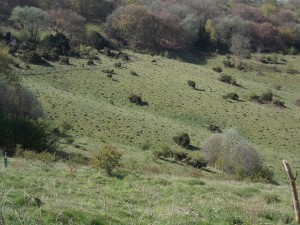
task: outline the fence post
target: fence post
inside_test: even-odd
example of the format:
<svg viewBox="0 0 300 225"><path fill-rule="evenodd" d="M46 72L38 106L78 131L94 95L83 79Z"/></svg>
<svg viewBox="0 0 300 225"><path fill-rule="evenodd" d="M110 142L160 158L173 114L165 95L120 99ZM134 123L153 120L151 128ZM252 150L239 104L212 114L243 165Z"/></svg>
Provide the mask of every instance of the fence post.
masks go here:
<svg viewBox="0 0 300 225"><path fill-rule="evenodd" d="M285 160L283 160L283 164L287 173L289 179L290 185L292 191L293 199L293 203L295 214L295 219L296 223L300 223L300 209L298 195L296 187L296 181L295 183L297 176L297 172L295 178L292 172L288 162Z"/></svg>

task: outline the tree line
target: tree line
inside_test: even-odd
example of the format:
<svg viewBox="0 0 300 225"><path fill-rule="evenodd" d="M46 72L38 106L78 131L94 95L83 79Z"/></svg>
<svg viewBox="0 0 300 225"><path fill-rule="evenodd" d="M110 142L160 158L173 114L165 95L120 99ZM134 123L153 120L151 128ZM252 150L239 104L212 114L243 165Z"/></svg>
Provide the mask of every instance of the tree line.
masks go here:
<svg viewBox="0 0 300 225"><path fill-rule="evenodd" d="M63 16L74 22L63 25L65 29L75 29L74 23L78 23L77 30L68 33L82 34L81 25L87 22L99 22L109 37L117 40L119 44L152 49L183 49L197 48L209 50L228 50L237 55L246 55L251 51L284 51L289 53L290 49L300 49L300 2L296 0L278 2L274 0L190 0L184 1L172 0L74 0L1 0L0 15L3 20L14 19L17 7L31 6L42 10L37 20L41 21L48 16L52 28L61 29L62 24L55 23L54 20L59 21ZM31 36L37 36L38 23L33 30ZM37 18L32 18L35 22Z"/></svg>

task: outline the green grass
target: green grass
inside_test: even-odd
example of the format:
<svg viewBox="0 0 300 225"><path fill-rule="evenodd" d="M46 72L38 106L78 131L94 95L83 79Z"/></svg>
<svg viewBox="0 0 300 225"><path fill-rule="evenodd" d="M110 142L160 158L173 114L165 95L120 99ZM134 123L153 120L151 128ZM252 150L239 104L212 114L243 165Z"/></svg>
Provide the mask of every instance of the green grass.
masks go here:
<svg viewBox="0 0 300 225"><path fill-rule="evenodd" d="M138 172L134 173L123 169L124 179L111 178L88 167L77 166L73 172L63 163L48 165L35 161L20 159L10 159L7 175L7 190L9 194L3 213L8 224L19 224L19 218L26 224L94 224L131 224L235 224L263 224L267 223L276 224L290 224L293 219L293 212L290 206L290 191L287 185L277 186L236 181L211 179L203 172L202 177L194 178L188 173L182 176L178 175L155 174L147 172Z"/></svg>
<svg viewBox="0 0 300 225"><path fill-rule="evenodd" d="M119 173L125 175L123 179L111 178L83 166L76 166L76 172L71 173L67 163L56 163L49 166L37 162L20 159L13 159L8 170L9 203L7 204L6 219L12 223L18 219L12 208L16 205L23 217L30 223L67 224L258 224L290 224L293 219L293 212L291 208L290 193L281 160L287 159L295 171L300 169L298 150L300 146L300 108L294 105L295 101L300 98L299 86L300 80L299 74L285 74L287 64L293 64L295 70L300 70L299 57L284 56L288 62L280 65L264 65L254 59L245 61L250 71L240 71L223 67L222 63L225 56L186 55L184 59L191 63L144 54L128 52L133 61L122 65L121 70L114 67L117 60L100 55L100 61L95 60L96 66L86 66L87 59L71 59L71 66L64 66L53 62L51 67L31 66L31 69L21 71L24 83L37 94L43 105L50 124L54 127L66 122L71 125L68 138L61 138L59 142L61 150L90 156L106 142L113 144L124 152L123 167ZM192 146L201 147L204 140L212 134L207 129L211 122L223 129L234 127L250 142L257 148L266 163L275 173L275 179L279 182L280 186L233 181L234 178L219 172L212 168L207 171L194 169L171 160L153 160L153 151L167 146L176 151L183 150L173 143L172 137L179 133L185 132L189 134ZM270 89L276 97L285 102L286 108L279 108L269 104L260 104L246 100L251 93L260 94ZM217 81L220 74L211 71L215 66L222 66L224 74L233 76L240 86L234 86ZM132 94L140 95L149 106L136 106L127 99ZM224 100L222 96L235 91L240 97L239 101ZM108 78L103 69L114 69L115 73L112 78ZM188 80L196 81L196 91L187 85ZM40 208L31 200L37 198L44 203ZM255 71L262 71L263 76L256 76ZM133 76L130 71L135 71L138 76Z"/></svg>

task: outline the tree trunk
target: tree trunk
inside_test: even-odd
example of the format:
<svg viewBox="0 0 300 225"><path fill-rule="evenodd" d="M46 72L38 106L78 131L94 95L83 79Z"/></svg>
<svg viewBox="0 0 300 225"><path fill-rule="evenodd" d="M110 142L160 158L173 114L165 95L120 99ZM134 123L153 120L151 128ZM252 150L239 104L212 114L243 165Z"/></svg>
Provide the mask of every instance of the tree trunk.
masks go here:
<svg viewBox="0 0 300 225"><path fill-rule="evenodd" d="M297 174L295 178L292 172L288 162L285 160L283 160L283 164L288 175L289 180L291 189L292 191L293 199L293 203L295 214L295 219L296 223L300 223L300 208L299 204L298 195L296 187L296 182Z"/></svg>

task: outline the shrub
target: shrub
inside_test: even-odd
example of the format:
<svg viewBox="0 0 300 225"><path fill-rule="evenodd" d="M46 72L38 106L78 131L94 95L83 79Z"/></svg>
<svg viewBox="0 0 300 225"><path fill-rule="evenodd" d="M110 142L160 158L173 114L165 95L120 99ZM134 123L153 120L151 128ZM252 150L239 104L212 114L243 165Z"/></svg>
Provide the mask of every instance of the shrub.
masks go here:
<svg viewBox="0 0 300 225"><path fill-rule="evenodd" d="M232 58L228 57L224 60L223 59L223 63L224 67L234 68L235 66L235 62Z"/></svg>
<svg viewBox="0 0 300 225"><path fill-rule="evenodd" d="M134 76L138 76L137 72L136 72L132 70L131 69L130 74Z"/></svg>
<svg viewBox="0 0 300 225"><path fill-rule="evenodd" d="M222 72L222 68L220 67L216 67L212 68L212 70L218 73L221 73Z"/></svg>
<svg viewBox="0 0 300 225"><path fill-rule="evenodd" d="M38 55L35 51L26 51L21 58L25 63L36 64L38 64L36 65L42 64L46 62L40 57L42 56Z"/></svg>
<svg viewBox="0 0 300 225"><path fill-rule="evenodd" d="M137 105L143 105L143 102L140 96L132 94L129 98L129 99L131 102L136 104Z"/></svg>
<svg viewBox="0 0 300 225"><path fill-rule="evenodd" d="M295 105L300 107L300 99L297 99L295 103Z"/></svg>
<svg viewBox="0 0 300 225"><path fill-rule="evenodd" d="M111 57L111 53L109 48L105 47L103 51L103 53L104 55L109 57L110 55Z"/></svg>
<svg viewBox="0 0 300 225"><path fill-rule="evenodd" d="M122 157L123 153L115 147L111 145L107 144L106 144L92 156L91 161L92 167L98 170L99 169L104 169L107 173L109 176L113 175L113 170L119 167L120 165L120 161Z"/></svg>
<svg viewBox="0 0 300 225"><path fill-rule="evenodd" d="M279 107L284 108L285 107L285 103L282 101L277 99L273 99L272 102L273 104Z"/></svg>
<svg viewBox="0 0 300 225"><path fill-rule="evenodd" d="M271 102L273 98L273 93L270 91L263 93L260 97L259 95L259 100L262 102Z"/></svg>
<svg viewBox="0 0 300 225"><path fill-rule="evenodd" d="M94 61L90 60L88 60L87 63L88 66L94 66L95 65Z"/></svg>
<svg viewBox="0 0 300 225"><path fill-rule="evenodd" d="M70 62L68 57L62 56L61 55L59 62L61 65L70 65Z"/></svg>
<svg viewBox="0 0 300 225"><path fill-rule="evenodd" d="M224 172L236 175L240 178L248 177L253 178L257 176L262 176L268 179L268 181L272 180L272 176L270 173L262 174L265 169L262 164L262 161L256 149L255 149L240 136L237 131L233 129L229 129L222 134L215 134L210 137L204 144L203 149L203 154L204 158L209 164L217 167L218 165Z"/></svg>
<svg viewBox="0 0 300 225"><path fill-rule="evenodd" d="M196 83L194 81L190 80L188 81L188 85L194 89L195 89L196 85Z"/></svg>
<svg viewBox="0 0 300 225"><path fill-rule="evenodd" d="M108 47L109 45L108 41L99 33L95 31L92 31L89 35L89 44L93 47L99 50L99 49L103 49L104 47Z"/></svg>
<svg viewBox="0 0 300 225"><path fill-rule="evenodd" d="M153 155L155 159L158 158L167 158L172 157L173 153L171 149L167 146L165 146L160 149L156 149L158 150L153 151Z"/></svg>
<svg viewBox="0 0 300 225"><path fill-rule="evenodd" d="M55 35L51 34L45 37L45 38L42 42L42 44L43 48L49 51L49 50L56 49L56 53L60 55L66 55L67 53L70 49L70 45L69 40L64 34L60 33L56 33Z"/></svg>
<svg viewBox="0 0 300 225"><path fill-rule="evenodd" d="M236 85L237 84L235 79L233 78L229 75L221 75L221 77L219 77L219 81L234 85Z"/></svg>
<svg viewBox="0 0 300 225"><path fill-rule="evenodd" d="M190 139L188 134L187 133L183 133L178 135L177 135L173 137L173 141L177 144L181 146L186 148L187 147L188 147L190 143Z"/></svg>
<svg viewBox="0 0 300 225"><path fill-rule="evenodd" d="M121 62L117 62L114 64L115 68L121 68L122 67L122 63Z"/></svg>
<svg viewBox="0 0 300 225"><path fill-rule="evenodd" d="M239 99L239 95L236 93L228 93L227 95L223 96L224 99L228 99L237 100Z"/></svg>

